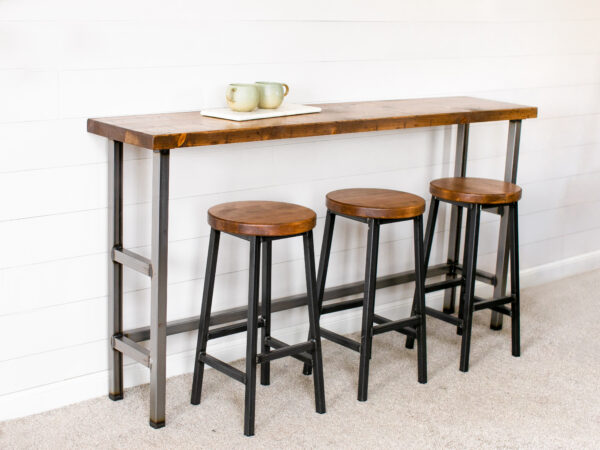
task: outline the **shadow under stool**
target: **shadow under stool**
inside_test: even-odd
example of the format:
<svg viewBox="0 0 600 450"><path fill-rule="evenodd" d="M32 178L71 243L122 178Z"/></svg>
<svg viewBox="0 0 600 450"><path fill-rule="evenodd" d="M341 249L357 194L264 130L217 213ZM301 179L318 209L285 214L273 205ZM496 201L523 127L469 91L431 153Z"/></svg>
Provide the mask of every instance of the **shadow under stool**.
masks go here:
<svg viewBox="0 0 600 450"><path fill-rule="evenodd" d="M458 335L462 335L460 363L460 371L468 372L473 312L488 309L511 317L512 356L520 357L520 300L518 232L518 211L517 204L523 192L520 187L511 183L490 179L466 177L453 177L434 180L430 184L430 192L432 196L425 236L425 268L428 266L437 215L440 202L448 203L467 210L465 241L461 276L456 275L451 279L426 285L424 289L426 293L453 288L460 286L459 305L458 315L454 316L452 311L439 311L429 307L425 307L426 314L456 326ZM510 266L511 292L509 296L490 300L481 298L474 295L476 276L476 269L481 209L500 206L505 214L507 206L509 217ZM409 336L406 342L406 348L413 348L414 338ZM412 310L417 310L419 306L415 300Z"/></svg>
<svg viewBox="0 0 600 450"><path fill-rule="evenodd" d="M395 331L409 336L418 340L418 382L427 383L426 340L424 305L424 290L423 215L425 208L425 200L417 195L394 190L365 188L339 190L328 193L326 197L327 213L317 280L317 288L320 315L332 313L362 306L361 341L357 342L332 331L321 328L322 337L360 353L358 392L358 401L366 401L368 390L369 362L371 358L373 336L384 332ZM414 249L416 292L416 301L414 310L410 317L397 320L391 320L374 313L380 226L409 220L413 221L414 231ZM323 305L323 298L336 216L368 224L368 233L364 293L363 298ZM309 364L305 364L304 373L308 375L312 372Z"/></svg>
<svg viewBox="0 0 600 450"><path fill-rule="evenodd" d="M318 321L313 236L312 231L316 223L316 214L311 209L288 203L264 201L242 201L217 205L208 210L208 220L211 230L197 344L191 401L195 405L200 404L204 367L205 363L245 385L244 435L254 436L256 379L256 365L261 363L261 384L266 385L270 384L270 361L287 356L292 356L314 367L314 386L316 409L317 413L325 413L325 403L321 346ZM302 236L303 242L310 332L307 342L289 345L271 336L271 269L273 240ZM221 231L250 242L248 314L245 322L209 329L220 235ZM208 340L247 331L246 364L246 373L206 353ZM257 354L258 328L261 328L261 353ZM262 271L262 299L259 305L259 282ZM263 251L261 269L261 246Z"/></svg>

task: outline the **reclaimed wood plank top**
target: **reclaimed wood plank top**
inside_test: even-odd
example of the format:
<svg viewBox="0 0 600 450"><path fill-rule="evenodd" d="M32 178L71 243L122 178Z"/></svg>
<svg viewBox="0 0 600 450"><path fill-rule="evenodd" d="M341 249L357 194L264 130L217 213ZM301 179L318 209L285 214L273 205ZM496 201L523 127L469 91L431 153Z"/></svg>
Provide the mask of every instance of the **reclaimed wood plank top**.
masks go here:
<svg viewBox="0 0 600 450"><path fill-rule="evenodd" d="M322 109L320 113L238 122L206 117L197 112L154 114L88 119L87 126L88 132L133 145L153 150L161 150L188 147L326 135L460 124L492 121L528 119L537 117L537 108L533 107L472 97L442 97L431 98L319 104Z"/></svg>

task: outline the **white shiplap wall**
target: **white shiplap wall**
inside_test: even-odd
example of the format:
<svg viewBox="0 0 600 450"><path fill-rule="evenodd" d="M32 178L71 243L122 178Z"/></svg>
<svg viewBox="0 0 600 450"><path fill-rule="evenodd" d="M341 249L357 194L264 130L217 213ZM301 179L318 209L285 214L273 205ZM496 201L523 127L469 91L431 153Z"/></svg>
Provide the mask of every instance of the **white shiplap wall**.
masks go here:
<svg viewBox="0 0 600 450"><path fill-rule="evenodd" d="M0 214L0 420L40 411L105 393L107 382L106 283L107 141L85 132L86 117L191 110L221 105L226 83L267 79L286 81L291 87L289 102L309 103L451 95L473 95L539 106L539 119L524 121L518 182L526 189L521 208L521 262L526 282L533 283L597 264L600 239L600 3L596 0L479 1L469 0L421 2L318 0L291 3L263 0L252 2L145 1L1 0L0 5L0 188L3 193ZM172 152L169 275L169 320L198 314L207 241L206 208L218 202L252 198L285 200L304 204L318 210L317 252L323 223L323 194L332 189L351 186L397 187L427 196L428 179L450 174L455 130L445 127L187 149ZM125 244L141 253L149 254L150 152L125 146ZM247 277L246 245L225 237L218 269L215 310L245 303ZM502 178L507 129L505 122L472 125L468 173ZM331 285L362 278L365 232L360 226L339 221L329 277ZM274 246L274 293L276 297L304 291L300 243L282 241ZM410 226L384 227L379 274L412 268ZM125 328L148 324L149 279L125 270ZM192 333L169 338L169 375L190 371L194 337ZM483 217L480 263L491 270L496 246L497 217ZM377 305L390 314L406 314L410 287L381 290ZM304 335L305 313L299 310L277 315L279 335L292 341ZM243 335L210 344L223 358L241 357ZM147 370L126 360L126 386L147 381ZM343 332L357 329L356 313L324 319ZM443 260L444 237L441 225L432 261Z"/></svg>

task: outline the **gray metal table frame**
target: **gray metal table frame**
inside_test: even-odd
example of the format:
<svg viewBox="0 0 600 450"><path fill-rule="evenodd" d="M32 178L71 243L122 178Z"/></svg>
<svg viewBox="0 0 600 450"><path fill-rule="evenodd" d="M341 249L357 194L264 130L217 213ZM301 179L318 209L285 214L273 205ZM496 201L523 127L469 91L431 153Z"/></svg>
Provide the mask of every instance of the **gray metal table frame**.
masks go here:
<svg viewBox="0 0 600 450"><path fill-rule="evenodd" d="M109 397L114 400L123 399L123 354L150 368L150 425L156 429L165 425L166 376L166 339L168 335L191 331L198 329L199 317L192 317L167 323L167 271L168 249L169 173L170 150L153 150L151 260L123 248L123 142L114 141L113 151L109 151L108 172L109 205L108 210L109 254L108 266L109 334L111 338L109 364ZM123 265L151 277L151 326L130 330L123 330ZM495 208L489 211L501 214L496 267L494 275L478 270L477 279L494 286L494 298L504 297L506 293L508 266L508 216L506 208ZM451 277L462 269L458 260L460 248L462 217L456 205L452 208L449 246L447 262L428 268L427 277L445 275ZM516 182L521 126L521 120L510 120L504 180L510 182ZM469 124L458 124L454 176L466 176L469 133ZM363 292L364 281L325 289L324 301L328 301ZM213 314L210 325L218 325L246 319L246 307L239 307ZM306 294L274 300L272 304L272 312L294 308L306 304ZM411 271L378 278L377 289L413 281L414 276ZM456 293L453 287L445 292L444 307L445 311L453 311ZM502 326L502 315L492 311L491 328L499 330ZM138 342L150 340L150 349L143 347Z"/></svg>

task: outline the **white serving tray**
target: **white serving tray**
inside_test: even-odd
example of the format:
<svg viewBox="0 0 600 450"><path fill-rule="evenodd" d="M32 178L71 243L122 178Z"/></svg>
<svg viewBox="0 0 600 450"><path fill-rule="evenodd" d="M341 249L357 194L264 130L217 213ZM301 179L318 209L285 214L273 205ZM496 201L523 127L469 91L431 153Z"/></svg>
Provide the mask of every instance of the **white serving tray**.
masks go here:
<svg viewBox="0 0 600 450"><path fill-rule="evenodd" d="M200 113L205 116L230 120L237 121L243 121L270 118L295 115L321 112L321 108L319 107L297 104L285 103L276 109L257 109L251 112L241 112L233 111L228 108L218 108L203 110Z"/></svg>

